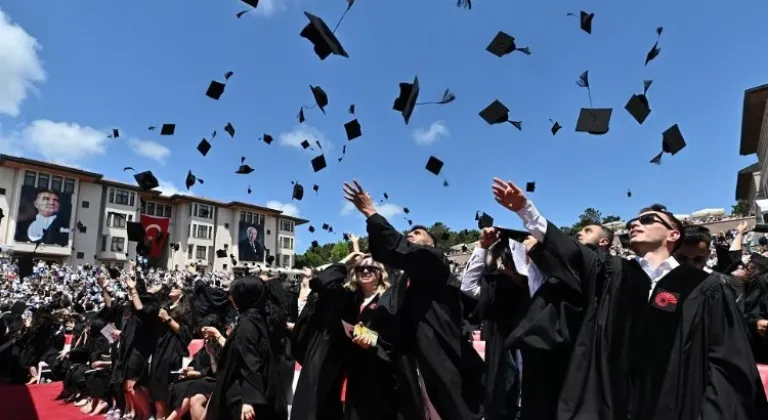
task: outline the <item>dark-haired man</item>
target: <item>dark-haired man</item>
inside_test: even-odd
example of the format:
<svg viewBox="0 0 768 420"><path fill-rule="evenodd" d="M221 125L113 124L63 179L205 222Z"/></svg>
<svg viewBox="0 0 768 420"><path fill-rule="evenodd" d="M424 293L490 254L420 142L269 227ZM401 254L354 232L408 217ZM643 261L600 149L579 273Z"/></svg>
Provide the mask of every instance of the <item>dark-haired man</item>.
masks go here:
<svg viewBox="0 0 768 420"><path fill-rule="evenodd" d="M768 406L739 312L729 287L719 279L687 264L681 265L672 255L682 244L683 224L661 205L653 205L628 222L630 246L637 256L631 261L612 256L601 260L596 252L566 236L539 213L520 188L510 182L494 179L493 192L498 203L518 214L527 230L545 247L560 257L562 264L577 273L590 302L575 347L558 405L558 419L611 420L630 417L634 420L768 419Z"/></svg>
<svg viewBox="0 0 768 420"><path fill-rule="evenodd" d="M675 252L675 259L682 264L689 264L701 270L705 270L710 254L710 249L712 238L710 231L707 227L699 225L687 226L684 229L682 246Z"/></svg>
<svg viewBox="0 0 768 420"><path fill-rule="evenodd" d="M394 366L398 385L398 414L403 418L418 420L425 419L425 411L433 408L441 420L475 420L481 418L480 406L483 399L482 373L483 361L468 341L462 338L462 294L457 280L453 277L447 260L442 251L436 247L435 238L422 226L416 226L404 235L391 226L386 219L377 213L372 200L358 182L344 184L345 199L351 202L366 217L370 252L374 260L404 272L381 297L377 306L376 325L372 325L390 346L385 349ZM419 377L423 379L424 387L432 408L424 402Z"/></svg>
<svg viewBox="0 0 768 420"><path fill-rule="evenodd" d="M580 232L576 235L579 242L585 245L591 245L604 251L608 251L612 245L614 238L614 232L610 229L598 224L592 224L583 227Z"/></svg>

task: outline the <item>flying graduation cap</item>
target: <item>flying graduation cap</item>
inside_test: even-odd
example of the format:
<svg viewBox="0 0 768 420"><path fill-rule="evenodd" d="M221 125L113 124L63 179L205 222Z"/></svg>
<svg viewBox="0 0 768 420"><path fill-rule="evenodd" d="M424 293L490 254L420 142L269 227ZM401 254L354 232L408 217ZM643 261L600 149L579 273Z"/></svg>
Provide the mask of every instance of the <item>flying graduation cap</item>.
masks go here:
<svg viewBox="0 0 768 420"><path fill-rule="evenodd" d="M592 34L592 22L594 18L595 14L593 13L589 13L581 10L579 16L573 13L567 13L567 16L578 17L580 20L580 27L585 33Z"/></svg>
<svg viewBox="0 0 768 420"><path fill-rule="evenodd" d="M633 94L625 106L625 108L639 124L643 124L651 111L646 95L649 88L652 84L652 80L643 80L644 88L642 94Z"/></svg>
<svg viewBox="0 0 768 420"><path fill-rule="evenodd" d="M477 211L475 216L475 220L477 221L479 230L493 226L494 218L489 215L485 212Z"/></svg>
<svg viewBox="0 0 768 420"><path fill-rule="evenodd" d="M115 129L112 129L112 134L111 134L106 137L111 138L119 138L119 131L117 128L113 128Z"/></svg>
<svg viewBox="0 0 768 420"><path fill-rule="evenodd" d="M310 41L313 45L314 52L321 60L325 60L329 55L333 54L348 58L349 57L338 39L335 35L335 32L354 3L354 0L347 0L348 6L332 31L325 22L320 18L305 11L304 13L310 22L300 31L300 36Z"/></svg>
<svg viewBox="0 0 768 420"><path fill-rule="evenodd" d="M503 103L498 100L494 100L491 104L481 111L479 112L479 116L490 125L505 123L509 123L520 131L522 130L522 121L511 121L509 118L509 110Z"/></svg>
<svg viewBox="0 0 768 420"><path fill-rule="evenodd" d="M431 104L440 105L449 103L455 100L455 96L448 88L444 91L442 99L434 102L429 102L417 103L419 92L420 94L420 88L417 75L414 79L413 83L399 83L400 92L399 95L395 100L393 104L393 109L401 113L407 126L416 105L426 105Z"/></svg>
<svg viewBox="0 0 768 420"><path fill-rule="evenodd" d="M435 175L439 175L444 165L444 162L434 156L430 156L426 165L427 170ZM448 182L444 179L443 186L446 187L448 186Z"/></svg>
<svg viewBox="0 0 768 420"><path fill-rule="evenodd" d="M315 143L322 153L311 160L311 164L314 172L318 172L323 169L327 167L327 164L322 146L318 139ZM307 139L302 142L302 146L304 149L308 148L303 145L308 142Z"/></svg>
<svg viewBox="0 0 768 420"><path fill-rule="evenodd" d="M591 90L589 79L588 70L582 73L576 83L580 87L586 88L588 93L590 108L581 108L575 132L586 132L590 134L597 135L606 134L609 130L609 125L612 112L612 108L594 108L592 103Z"/></svg>
<svg viewBox="0 0 768 420"><path fill-rule="evenodd" d="M173 123L165 123L161 125L160 135L173 135L175 132L176 125ZM150 131L154 131L156 130L156 126L151 126L147 128Z"/></svg>
<svg viewBox="0 0 768 420"><path fill-rule="evenodd" d="M647 53L644 66L645 64L647 67L647 64L658 56L661 50L658 45L660 37L663 31L663 27L656 28L657 38L652 48Z"/></svg>
<svg viewBox="0 0 768 420"><path fill-rule="evenodd" d="M663 132L662 137L662 151L649 162L660 166L663 153L668 153L673 156L686 147L686 143L677 123Z"/></svg>
<svg viewBox="0 0 768 420"><path fill-rule="evenodd" d="M316 195L319 191L319 187L320 189L319 185L315 184L313 185L313 189L316 193Z"/></svg>
<svg viewBox="0 0 768 420"><path fill-rule="evenodd" d="M556 135L556 134L562 127L558 122L551 119L549 121L552 123L551 132L553 136Z"/></svg>
<svg viewBox="0 0 768 420"><path fill-rule="evenodd" d="M236 130L235 129L231 122L228 122L224 128L224 131L228 133L230 136L230 137L234 138Z"/></svg>
<svg viewBox="0 0 768 420"><path fill-rule="evenodd" d="M197 147L197 150L201 153L204 158L212 147L210 142L205 138L203 138L200 142ZM211 135L211 140L213 140L214 139L216 135L216 131L213 131Z"/></svg>
<svg viewBox="0 0 768 420"><path fill-rule="evenodd" d="M298 182L291 181L292 186L293 184L292 193L292 200L294 200L301 201L304 195L304 189L302 185Z"/></svg>
<svg viewBox="0 0 768 420"><path fill-rule="evenodd" d="M304 109L311 109L317 106L321 110L323 114L326 114L324 107L328 106L329 101L326 93L320 86L316 86L310 85L311 91L316 104L309 106L302 106L298 115L299 123L305 122Z"/></svg>
<svg viewBox="0 0 768 420"><path fill-rule="evenodd" d="M188 191L195 183L197 183L204 184L204 180L201 179L197 177L189 170L185 180L185 184Z"/></svg>
<svg viewBox="0 0 768 420"><path fill-rule="evenodd" d="M274 141L273 136L270 135L265 133L262 137L261 137L258 139L269 145Z"/></svg>
<svg viewBox="0 0 768 420"><path fill-rule="evenodd" d="M348 141L353 140L361 136L361 127L357 119L355 115L355 106L353 103L349 108L349 112L356 118L344 124L344 127Z"/></svg>
<svg viewBox="0 0 768 420"><path fill-rule="evenodd" d="M247 159L243 156L241 158L241 163L238 169L235 173L238 174L249 174L255 171L256 170L252 168L248 165L243 163Z"/></svg>
<svg viewBox="0 0 768 420"><path fill-rule="evenodd" d="M488 46L487 46L486 50L492 54L500 58L515 51L519 51L527 55L531 54L529 47L518 48L515 43L515 38L500 30Z"/></svg>
<svg viewBox="0 0 768 420"><path fill-rule="evenodd" d="M229 78L233 75L233 71L227 71L224 76L225 80L223 83L215 80L212 80L206 92L206 96L207 96L215 100L219 100L219 99L224 92L226 84Z"/></svg>
<svg viewBox="0 0 768 420"><path fill-rule="evenodd" d="M151 171L137 172L134 168L130 167L125 167L123 171L131 170L135 172L134 178L141 190L148 191L158 187L159 183L156 177L152 173Z"/></svg>
<svg viewBox="0 0 768 420"><path fill-rule="evenodd" d="M250 6L251 6L251 8L241 11L236 14L236 16L239 20L242 16L252 10L256 9L258 5L259 1L260 0L240 0L242 1L246 4Z"/></svg>

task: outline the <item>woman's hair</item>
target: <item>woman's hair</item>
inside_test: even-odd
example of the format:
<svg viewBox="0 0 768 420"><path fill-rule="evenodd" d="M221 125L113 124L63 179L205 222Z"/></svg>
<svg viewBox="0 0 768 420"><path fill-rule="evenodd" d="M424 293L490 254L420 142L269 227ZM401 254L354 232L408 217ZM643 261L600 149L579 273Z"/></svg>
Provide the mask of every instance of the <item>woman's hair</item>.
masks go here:
<svg viewBox="0 0 768 420"><path fill-rule="evenodd" d="M371 261L371 265L378 268L378 277L377 292L383 292L389 288L391 284L390 284L388 272L384 265L374 260L370 254L366 254L355 263L355 268L361 265L365 261ZM348 276L347 282L344 285L344 287L353 291L357 290L359 281L356 270L353 269Z"/></svg>

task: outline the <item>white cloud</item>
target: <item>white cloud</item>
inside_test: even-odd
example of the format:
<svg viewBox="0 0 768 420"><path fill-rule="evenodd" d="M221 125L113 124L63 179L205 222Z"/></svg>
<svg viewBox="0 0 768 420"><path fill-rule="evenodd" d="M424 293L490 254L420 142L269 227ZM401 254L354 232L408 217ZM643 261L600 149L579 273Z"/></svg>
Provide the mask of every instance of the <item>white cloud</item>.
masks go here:
<svg viewBox="0 0 768 420"><path fill-rule="evenodd" d="M196 196L192 191L183 190L176 188L173 182L164 180L158 178L159 187L155 189L165 196L179 195Z"/></svg>
<svg viewBox="0 0 768 420"><path fill-rule="evenodd" d="M296 217L300 217L300 212L297 206L291 203L282 203L278 201L273 200L266 203L266 207L276 210L281 210L285 215Z"/></svg>
<svg viewBox="0 0 768 420"><path fill-rule="evenodd" d="M16 118L20 113L20 105L27 98L29 91L34 91L37 83L45 82L46 76L37 53L41 47L35 38L29 35L22 27L12 22L9 16L0 9L0 114L6 114Z"/></svg>
<svg viewBox="0 0 768 420"><path fill-rule="evenodd" d="M164 165L166 159L171 153L170 149L159 143L152 141L136 139L137 138L129 138L128 144L132 151L138 155L146 158L154 160Z"/></svg>
<svg viewBox="0 0 768 420"><path fill-rule="evenodd" d="M441 121L437 121L432 123L428 129L418 128L414 131L413 136L417 144L422 145L428 145L433 143L443 137L448 137L449 133L445 123Z"/></svg>
<svg viewBox="0 0 768 420"><path fill-rule="evenodd" d="M47 160L62 164L72 164L77 161L88 157L104 155L110 139L107 137L107 133L91 127L65 122L56 122L48 120L35 120L30 124L5 136L0 135L0 149L32 152L40 155Z"/></svg>
<svg viewBox="0 0 768 420"><path fill-rule="evenodd" d="M324 152L328 152L332 149L333 145L325 139L324 135L316 128L308 125L299 125L290 132L285 132L280 134L279 139L281 145L290 146L298 148L301 148L301 144L304 140L308 140L311 146L316 149L314 153L318 153L316 142L320 143Z"/></svg>
<svg viewBox="0 0 768 420"><path fill-rule="evenodd" d="M394 216L398 215L403 214L403 207L396 204L388 203L382 204L373 204L378 214L388 219ZM353 213L356 213L361 216L357 211L352 203L345 201L343 204L340 214L345 216Z"/></svg>

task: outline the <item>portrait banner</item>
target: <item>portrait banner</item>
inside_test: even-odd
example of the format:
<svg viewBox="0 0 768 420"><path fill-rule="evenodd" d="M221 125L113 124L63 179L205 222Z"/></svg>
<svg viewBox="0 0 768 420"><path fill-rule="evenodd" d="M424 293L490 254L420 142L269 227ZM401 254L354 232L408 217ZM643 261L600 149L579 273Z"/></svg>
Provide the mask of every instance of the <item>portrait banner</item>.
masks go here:
<svg viewBox="0 0 768 420"><path fill-rule="evenodd" d="M238 232L238 260L248 262L264 262L265 257L264 234L264 226L260 224L252 223L245 221L240 221Z"/></svg>
<svg viewBox="0 0 768 420"><path fill-rule="evenodd" d="M46 245L68 246L69 242L72 205L72 197L71 193L55 192L26 185L22 186L14 238L15 242L39 242Z"/></svg>

